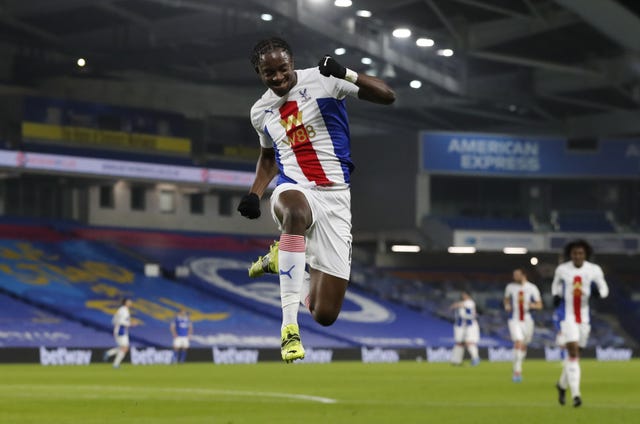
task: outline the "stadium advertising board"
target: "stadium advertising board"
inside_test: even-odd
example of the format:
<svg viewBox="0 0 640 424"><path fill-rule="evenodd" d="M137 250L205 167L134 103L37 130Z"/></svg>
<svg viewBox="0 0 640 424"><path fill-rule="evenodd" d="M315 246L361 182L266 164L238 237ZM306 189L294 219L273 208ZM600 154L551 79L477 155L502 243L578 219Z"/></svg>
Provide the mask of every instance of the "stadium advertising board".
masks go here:
<svg viewBox="0 0 640 424"><path fill-rule="evenodd" d="M56 348L48 349L44 347L40 347L39 352L40 364L44 366L53 365L88 365L91 363L92 351L89 349L78 349Z"/></svg>
<svg viewBox="0 0 640 424"><path fill-rule="evenodd" d="M473 246L479 251L501 251L504 247L511 246L523 247L532 252L547 251L560 251L570 241L576 238L576 233L542 233L474 230L453 230L453 245L458 246ZM586 240L600 253L631 253L640 251L640 235L626 234L580 233L580 237Z"/></svg>
<svg viewBox="0 0 640 424"><path fill-rule="evenodd" d="M259 354L259 350L255 349L237 349L233 347L224 349L221 349L217 347L212 347L212 356L214 364L252 364L258 362Z"/></svg>
<svg viewBox="0 0 640 424"><path fill-rule="evenodd" d="M438 347L389 349L361 347L357 348L308 348L305 359L294 363L300 364L311 363L328 363L338 361L354 361L366 363L395 363L401 361L426 361L433 363L450 361L452 351L450 346ZM0 348L0 363L38 363L44 366L63 365L86 365L103 362L95 358L101 358L106 348L76 349L78 348L40 347L41 348ZM253 364L267 362L281 362L280 350L276 348L247 349L233 347L215 348L190 348L186 362L208 362L216 365L239 364ZM170 364L173 352L169 349L139 346L131 348L136 354L126 356L124 362L134 365ZM634 357L634 349L622 347L597 347L585 349L581 355L584 359L595 359L599 361L631 361ZM503 348L479 348L480 358L492 362L511 362L511 349ZM562 357L560 348L548 347L543 349L533 348L528 349L527 358L544 359L548 361L560 361Z"/></svg>
<svg viewBox="0 0 640 424"><path fill-rule="evenodd" d="M591 176L631 178L640 175L640 140L601 140L595 150L568 150L566 139L559 137L537 137L475 133L423 132L420 136L420 169L432 173L482 175L489 176L548 177L553 176L568 177Z"/></svg>
<svg viewBox="0 0 640 424"><path fill-rule="evenodd" d="M73 143L89 146L113 148L114 147L163 152L189 154L191 150L191 142L186 136L185 118L179 114L78 101L28 96L24 100L24 119L22 123L22 134L25 141L35 140L40 141Z"/></svg>
<svg viewBox="0 0 640 424"><path fill-rule="evenodd" d="M585 239L591 244L595 251L603 253L620 253L627 254L640 251L640 236L629 234L604 234L594 233L592 234L581 234L581 238ZM554 250L561 250L567 243L575 238L575 234L569 233L554 233L548 235L548 244L547 249Z"/></svg>
<svg viewBox="0 0 640 424"><path fill-rule="evenodd" d="M496 251L500 251L506 246L514 246L523 247L531 251L543 251L546 247L545 239L544 235L527 232L486 231L468 230L455 230L453 233L453 242L455 246L471 246L475 247L479 250Z"/></svg>
<svg viewBox="0 0 640 424"><path fill-rule="evenodd" d="M88 176L103 176L147 179L156 181L200 183L239 187L248 187L252 184L255 174L251 172L182 166L85 157L6 150L0 150L0 167L23 169L38 172L55 172Z"/></svg>
<svg viewBox="0 0 640 424"><path fill-rule="evenodd" d="M130 358L133 365L146 365L169 364L172 362L173 356L173 350L169 349L157 349L153 347L141 348L132 347L130 351Z"/></svg>

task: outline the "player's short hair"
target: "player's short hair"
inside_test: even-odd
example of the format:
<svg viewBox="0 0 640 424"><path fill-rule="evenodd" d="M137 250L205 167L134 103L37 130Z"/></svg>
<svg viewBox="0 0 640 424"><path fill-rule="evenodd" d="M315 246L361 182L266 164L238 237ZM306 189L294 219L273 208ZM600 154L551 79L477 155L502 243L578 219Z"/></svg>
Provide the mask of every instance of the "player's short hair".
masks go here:
<svg viewBox="0 0 640 424"><path fill-rule="evenodd" d="M131 301L131 298L127 297L124 297L121 301L121 305L123 306L129 301Z"/></svg>
<svg viewBox="0 0 640 424"><path fill-rule="evenodd" d="M571 255L571 251L575 248L583 248L585 252L586 259L590 261L591 255L592 257L593 250L590 244L586 240L582 239L577 239L567 243L564 249L564 255L566 259L570 259Z"/></svg>
<svg viewBox="0 0 640 424"><path fill-rule="evenodd" d="M251 62L257 74L259 71L258 67L260 60L261 56L270 52L277 50L282 50L287 53L291 57L293 57L292 49L286 41L281 38L277 37L272 37L260 41L254 46L251 57Z"/></svg>

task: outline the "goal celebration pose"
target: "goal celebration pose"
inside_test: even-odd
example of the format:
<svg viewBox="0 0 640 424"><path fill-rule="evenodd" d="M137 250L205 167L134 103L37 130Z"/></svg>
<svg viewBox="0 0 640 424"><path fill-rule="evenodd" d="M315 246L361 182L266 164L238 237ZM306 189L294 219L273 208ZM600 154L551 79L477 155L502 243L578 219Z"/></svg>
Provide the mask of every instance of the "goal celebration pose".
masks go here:
<svg viewBox="0 0 640 424"><path fill-rule="evenodd" d="M330 56L324 56L315 68L295 69L292 50L287 42L277 37L260 41L253 50L252 65L267 90L251 109L251 121L259 137L261 152L257 163L255 179L249 193L242 198L237 210L245 217L256 220L260 215L260 200L272 179L277 176L277 186L271 196L271 214L281 231L279 242L273 244L268 253L253 264L248 272L253 278L266 272L279 274L282 307L281 356L286 363L304 357L297 319L300 302L308 307L315 321L325 326L332 325L340 312L350 274L352 237L351 232L350 177L354 167L351 160L349 125L344 99L349 96L381 104L391 104L395 99L395 93L380 79L345 68Z"/></svg>

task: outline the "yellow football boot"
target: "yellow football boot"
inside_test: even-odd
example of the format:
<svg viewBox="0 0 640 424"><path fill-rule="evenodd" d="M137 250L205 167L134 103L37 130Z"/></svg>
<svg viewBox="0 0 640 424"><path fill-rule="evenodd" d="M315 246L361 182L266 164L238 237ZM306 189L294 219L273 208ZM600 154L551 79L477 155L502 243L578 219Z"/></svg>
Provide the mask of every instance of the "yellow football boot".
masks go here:
<svg viewBox="0 0 640 424"><path fill-rule="evenodd" d="M278 262L279 242L275 241L271 245L267 254L258 258L255 262L253 262L248 271L250 277L254 278L261 276L266 273L274 274L278 274Z"/></svg>
<svg viewBox="0 0 640 424"><path fill-rule="evenodd" d="M281 354L283 361L290 363L298 359L303 359L305 356L305 350L301 343L299 328L297 324L289 324L282 329L281 336Z"/></svg>

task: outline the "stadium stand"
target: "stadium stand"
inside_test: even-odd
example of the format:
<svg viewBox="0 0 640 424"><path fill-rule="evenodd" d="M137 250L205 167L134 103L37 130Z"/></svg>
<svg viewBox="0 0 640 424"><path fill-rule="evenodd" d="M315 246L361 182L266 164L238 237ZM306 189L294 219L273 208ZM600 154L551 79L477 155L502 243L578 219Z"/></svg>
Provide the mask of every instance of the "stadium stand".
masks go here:
<svg viewBox="0 0 640 424"><path fill-rule="evenodd" d="M525 218L496 218L480 217L461 216L457 217L452 217L443 219L453 229L468 229L483 230L506 231L533 231L533 228L529 219Z"/></svg>
<svg viewBox="0 0 640 424"><path fill-rule="evenodd" d="M252 237L85 227L66 222L52 222L29 225L26 220L20 220L25 232L10 230L15 224L4 226L7 232L0 235L0 266L4 291L19 299L81 325L87 326L108 335L111 331L110 319L123 296L134 298L133 319L140 325L131 329L132 343L140 345L167 346L171 343L167 325L179 308L187 307L195 327L194 346L235 346L274 347L279 345L280 311L278 282L273 276L251 281L246 271L251 260L264 251L270 240ZM397 347L443 346L452 344L451 326L448 321L423 309L416 313L416 306L387 301L358 289L355 285L348 292L340 319L330 328L323 328L314 322L309 314L301 313L300 320L307 346L327 347L366 346ZM143 266L150 261L162 264L165 275L158 277L146 277ZM188 276L180 278L173 273L176 267L186 265L191 269ZM483 339L483 345L500 345L500 340L489 337ZM98 338L95 343L111 345L111 339ZM356 279L373 277L363 272Z"/></svg>
<svg viewBox="0 0 640 424"><path fill-rule="evenodd" d="M28 347L51 346L78 347L108 346L114 343L110 333L87 326L13 298L7 295L0 294L0 337L0 347Z"/></svg>
<svg viewBox="0 0 640 424"><path fill-rule="evenodd" d="M610 217L611 214L605 211L597 211L582 210L578 211L556 211L551 214L551 221L557 231L570 232L602 233L613 232L617 231Z"/></svg>
<svg viewBox="0 0 640 424"><path fill-rule="evenodd" d="M0 343L13 346L31 345L50 340L62 346L108 346L112 344L110 319L123 295L136 300L133 316L141 325L132 329L132 341L141 345L169 346L168 324L179 307L188 307L196 328L195 346L225 345L263 347L277 346L280 321L279 291L276 277L268 276L253 281L247 277L246 268L255 257L265 251L271 240L263 237L91 227L63 221L48 221L5 217L0 224L0 270L2 277L3 304L9 305L0 317L4 329L32 335L23 337L16 333L0 332ZM300 318L307 346L345 347L361 345L407 347L452 345L450 305L457 298L461 289L470 290L478 305L484 345L510 345L502 303L505 272L492 270L410 269L379 270L354 263L350 287L340 319L329 329L320 327L304 312ZM611 322L597 315L593 321L590 345L621 346L626 342ZM553 345L555 337L551 310L536 312L536 334L531 347ZM626 285L621 293L611 293L618 307L609 309L623 315L637 313L639 297ZM146 277L143 266L149 262L162 264L161 277ZM550 304L544 281L539 287ZM179 267L189 269L185 275L175 272Z"/></svg>

